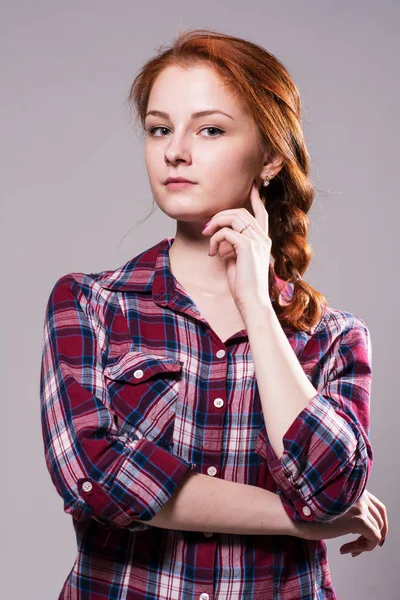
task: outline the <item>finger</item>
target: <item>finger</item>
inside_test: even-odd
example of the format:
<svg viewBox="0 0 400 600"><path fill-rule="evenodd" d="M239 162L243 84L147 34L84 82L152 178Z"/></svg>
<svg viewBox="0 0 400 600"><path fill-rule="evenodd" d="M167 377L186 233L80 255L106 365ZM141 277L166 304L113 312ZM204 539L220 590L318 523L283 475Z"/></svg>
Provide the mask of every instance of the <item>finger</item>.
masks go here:
<svg viewBox="0 0 400 600"><path fill-rule="evenodd" d="M359 523L359 529L357 532L362 534L368 541L367 543L368 547L367 549L373 549L378 542L380 541L381 537L381 528L375 516L377 512L375 505L371 502L369 493L365 495L365 500L367 504L367 510L365 514L365 508L363 511L364 516L359 519L357 519Z"/></svg>
<svg viewBox="0 0 400 600"><path fill-rule="evenodd" d="M209 236L213 234L219 228L226 226L231 227L232 230L239 232L244 228L247 223L244 218L240 213L236 212L231 212L230 214L223 212L216 215L210 220L206 227L203 228L202 233Z"/></svg>
<svg viewBox="0 0 400 600"><path fill-rule="evenodd" d="M386 506L375 496L369 492L368 491L368 496L372 503L376 506L379 511L383 521L383 525L381 528L381 534L383 540L386 536L388 532L388 520Z"/></svg>
<svg viewBox="0 0 400 600"><path fill-rule="evenodd" d="M381 539L380 529L377 524L375 519L369 516L367 519L369 523L365 525L366 529L363 533L364 538L366 538L365 542L361 541L358 543L362 546L356 549L366 550L369 551L375 548Z"/></svg>
<svg viewBox="0 0 400 600"><path fill-rule="evenodd" d="M341 553L346 553L360 551L372 551L376 546L379 542L381 538L379 529L376 524L376 521L368 518L363 528L364 530L363 534L361 535L355 540L346 544L341 547Z"/></svg>
<svg viewBox="0 0 400 600"><path fill-rule="evenodd" d="M225 209L216 213L214 216L212 216L207 225L203 230L208 233L210 225L216 223L214 222L220 223L220 217L240 215L242 216L241 222L243 222L242 227L238 229L239 231L249 222L252 226L254 230L258 232L263 234L268 233L268 220L267 223L267 229L263 228L258 219L254 216L246 209L242 206L241 208ZM261 205L262 210L264 210L266 218L268 219L268 214L259 196L259 202ZM254 193L258 194L258 192L252 185L252 189L250 193L251 199L254 195ZM226 224L230 225L232 223L232 219L227 222L225 220L223 224Z"/></svg>
<svg viewBox="0 0 400 600"><path fill-rule="evenodd" d="M342 551L342 548L340 548L340 553L343 554L351 554L352 557L361 554L365 551L363 550L358 550L357 552L356 548L351 547L351 548L345 551Z"/></svg>
<svg viewBox="0 0 400 600"><path fill-rule="evenodd" d="M226 241L230 243L233 247L237 256L239 255L245 246L247 244L251 241L250 239L233 230L228 227L224 227L215 233L210 240L210 248L209 253L211 257L217 253L218 253L219 245L222 241Z"/></svg>
<svg viewBox="0 0 400 600"><path fill-rule="evenodd" d="M367 518L372 528L372 533L379 531L380 533L380 540L378 543L384 538L387 532L387 520L386 507L372 494L365 490L365 496L368 506ZM370 535L367 540L364 535L360 535L356 540L343 545L340 549L341 554L351 553L353 557L360 554L364 551L370 551L376 547L376 543L372 543ZM368 523L365 524L368 528Z"/></svg>
<svg viewBox="0 0 400 600"><path fill-rule="evenodd" d="M384 521L380 512L380 511L377 506L373 503L372 499L369 499L369 506L368 511L369 509L368 517L371 521L373 519L374 524L376 524L376 526L379 530L380 535L380 539L379 541L383 538L382 531L382 530L384 526Z"/></svg>
<svg viewBox="0 0 400 600"><path fill-rule="evenodd" d="M341 554L351 554L352 557L358 556L364 552L368 551L367 549L363 549L361 550L357 549L357 547L352 548L345 552L342 552L341 550Z"/></svg>
<svg viewBox="0 0 400 600"><path fill-rule="evenodd" d="M383 535L382 531L384 527L384 520L382 517L379 506L378 508L374 501L375 497L368 492L365 497L367 502L368 508L367 518L371 523L375 531L375 527L379 533L379 540L375 543L381 544L381 543L385 536ZM369 550L371 550L377 545L371 543L369 545Z"/></svg>
<svg viewBox="0 0 400 600"><path fill-rule="evenodd" d="M258 189L257 185L253 183L251 192L250 197L255 219L260 226L263 231L268 233L269 224L268 223L268 213L261 199Z"/></svg>
<svg viewBox="0 0 400 600"><path fill-rule="evenodd" d="M343 545L340 550L342 554L346 553L359 551L370 551L374 549L381 539L381 533L377 522L374 516L368 510L367 519L360 522L361 535L355 540Z"/></svg>
<svg viewBox="0 0 400 600"><path fill-rule="evenodd" d="M364 551L368 540L362 535L357 538L357 539L352 541L345 544L340 547L340 553L343 554L353 553L359 551Z"/></svg>

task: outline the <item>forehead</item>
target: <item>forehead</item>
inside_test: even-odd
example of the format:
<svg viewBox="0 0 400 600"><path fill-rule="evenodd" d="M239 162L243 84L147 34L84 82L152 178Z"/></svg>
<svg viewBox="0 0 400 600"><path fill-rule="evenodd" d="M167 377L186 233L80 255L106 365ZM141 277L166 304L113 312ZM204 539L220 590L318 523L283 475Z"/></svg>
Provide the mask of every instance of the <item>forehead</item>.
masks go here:
<svg viewBox="0 0 400 600"><path fill-rule="evenodd" d="M190 67L168 66L159 74L154 83L149 98L147 110L157 110L168 112L171 116L181 110L190 115L193 112L210 109L222 110L229 113L234 119L246 116L246 108L235 93L224 83L219 75L212 69L204 65Z"/></svg>

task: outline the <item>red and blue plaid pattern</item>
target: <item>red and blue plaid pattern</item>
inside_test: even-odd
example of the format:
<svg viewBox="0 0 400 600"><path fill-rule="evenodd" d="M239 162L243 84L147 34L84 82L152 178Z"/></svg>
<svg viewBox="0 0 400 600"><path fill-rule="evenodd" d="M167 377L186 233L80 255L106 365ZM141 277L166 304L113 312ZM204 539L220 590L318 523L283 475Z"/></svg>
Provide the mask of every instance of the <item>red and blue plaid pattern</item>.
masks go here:
<svg viewBox="0 0 400 600"><path fill-rule="evenodd" d="M245 328L223 342L214 332L170 270L169 250L174 238L166 238L115 270L89 274L71 273L61 277L52 288L46 308L40 386L42 429L46 464L55 487L63 501L64 511L72 516L78 544L77 557L58 599L193 600L302 600L338 598L330 578L326 543L281 535L246 535L168 530L138 522L150 520L162 508L191 470L277 492L285 509L293 520L328 521L338 517L357 501L365 488L374 457L369 439L369 410L371 383L371 344L369 331L361 317L329 307L320 323L308 333L283 328L306 374L318 392L291 425L284 437L284 453L279 460L270 444L263 417L248 337ZM291 283L282 288L290 297Z"/></svg>

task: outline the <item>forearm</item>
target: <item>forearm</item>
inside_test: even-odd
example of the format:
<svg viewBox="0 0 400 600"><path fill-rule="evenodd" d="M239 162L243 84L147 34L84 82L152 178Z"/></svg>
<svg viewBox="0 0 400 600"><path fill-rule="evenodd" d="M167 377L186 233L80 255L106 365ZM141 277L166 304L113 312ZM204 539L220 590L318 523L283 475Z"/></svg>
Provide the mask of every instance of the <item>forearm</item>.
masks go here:
<svg viewBox="0 0 400 600"><path fill-rule="evenodd" d="M292 521L287 514L282 505L279 495L255 486L229 481L199 473L191 472L183 483L174 493L170 499L158 513L149 521L140 521L160 528L193 531L208 531L218 533L270 535L289 535L297 537L305 537L306 523Z"/></svg>
<svg viewBox="0 0 400 600"><path fill-rule="evenodd" d="M297 416L309 403L311 399L317 395L317 391L308 379L275 313L272 308L254 306L245 311L244 318L248 334L264 418L270 443L279 459L283 453L283 437Z"/></svg>

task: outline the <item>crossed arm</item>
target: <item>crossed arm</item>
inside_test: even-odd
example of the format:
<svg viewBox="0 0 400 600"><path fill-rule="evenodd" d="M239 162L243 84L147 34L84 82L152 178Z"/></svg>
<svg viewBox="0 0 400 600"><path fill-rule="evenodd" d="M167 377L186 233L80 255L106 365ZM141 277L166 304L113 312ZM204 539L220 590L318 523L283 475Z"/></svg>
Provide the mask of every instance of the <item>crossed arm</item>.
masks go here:
<svg viewBox="0 0 400 600"><path fill-rule="evenodd" d="M266 423L260 433L260 452L268 461L273 476L282 494L278 495L262 488L214 478L198 473L190 472L165 505L147 524L165 528L210 531L221 533L289 535L306 538L312 521L329 523L343 514L359 499L365 488L372 465L373 453L369 438L369 402L371 382L371 351L370 334L363 321L351 314L342 314L346 321L340 332L328 330L332 338L326 337L330 344L329 351L324 352L324 368L328 375L325 387L314 388L307 378L276 317L266 311L253 310L246 321Z"/></svg>
<svg viewBox="0 0 400 600"><path fill-rule="evenodd" d="M195 472L189 472L186 478L159 512L149 521L139 521L148 525L167 529L197 531L208 531L219 533L273 535L288 535L303 538L309 523L292 520L285 511L279 495L259 487L230 481Z"/></svg>
<svg viewBox="0 0 400 600"><path fill-rule="evenodd" d="M40 388L42 424L46 463L56 489L64 501L64 510L78 521L92 517L106 524L140 530L148 526L218 532L296 535L302 538L309 525L306 521L329 522L344 513L356 502L364 490L372 462L372 450L369 440L369 400L371 377L369 333L363 322L347 313L344 324L335 317L339 331L330 331L322 338L330 345L319 354L327 367L326 381L311 400L306 396L284 418L271 410L271 381L265 381L263 365L267 351L268 362L272 360L273 352L265 337L273 334L286 343L279 328L269 324L263 329L257 321L248 322L249 339L253 339L252 350L260 393L267 422L261 429L256 451L266 458L280 494L257 487L212 477L192 471L191 463L145 438L129 445L120 433L108 408L102 362L106 333L101 317L88 303L91 291L86 283L86 276L68 274L57 282L50 295L46 312Z"/></svg>

